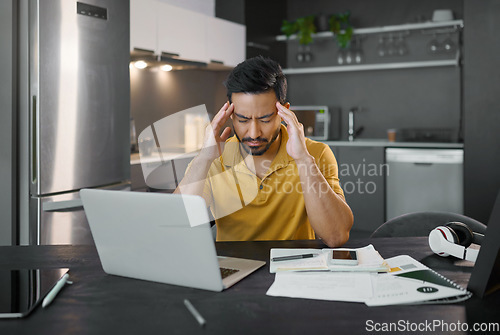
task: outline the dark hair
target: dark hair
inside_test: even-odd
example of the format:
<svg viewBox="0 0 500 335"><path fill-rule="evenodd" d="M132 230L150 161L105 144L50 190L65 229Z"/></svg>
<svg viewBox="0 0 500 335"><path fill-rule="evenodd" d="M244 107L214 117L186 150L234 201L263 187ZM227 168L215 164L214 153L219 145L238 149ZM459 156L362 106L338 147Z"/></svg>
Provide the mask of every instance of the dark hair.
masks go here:
<svg viewBox="0 0 500 335"><path fill-rule="evenodd" d="M274 90L278 101L282 104L286 103L287 82L280 65L272 59L261 56L257 56L246 60L235 67L228 76L224 84L227 90L227 96L230 102L232 93L245 93L256 94L263 93L272 89Z"/></svg>

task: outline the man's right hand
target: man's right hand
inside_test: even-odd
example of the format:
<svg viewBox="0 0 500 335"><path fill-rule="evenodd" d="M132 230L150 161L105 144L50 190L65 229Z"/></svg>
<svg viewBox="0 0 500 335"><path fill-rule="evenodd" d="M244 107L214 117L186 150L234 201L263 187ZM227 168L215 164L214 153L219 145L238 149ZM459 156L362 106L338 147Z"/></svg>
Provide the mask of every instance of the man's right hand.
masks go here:
<svg viewBox="0 0 500 335"><path fill-rule="evenodd" d="M199 157L208 161L211 162L221 155L224 149L224 142L228 139L231 132L231 128L227 127L221 132L222 128L233 112L235 106L226 102L215 116L210 124L206 127L203 145L199 155Z"/></svg>

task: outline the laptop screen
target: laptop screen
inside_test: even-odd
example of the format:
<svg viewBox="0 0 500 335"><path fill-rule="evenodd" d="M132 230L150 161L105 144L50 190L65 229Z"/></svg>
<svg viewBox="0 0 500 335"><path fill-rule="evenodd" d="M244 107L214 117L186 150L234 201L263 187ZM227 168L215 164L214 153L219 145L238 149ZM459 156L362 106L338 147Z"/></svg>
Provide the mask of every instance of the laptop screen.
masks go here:
<svg viewBox="0 0 500 335"><path fill-rule="evenodd" d="M486 295L500 289L500 192L499 192L491 214L485 235L468 285L468 289L481 298Z"/></svg>

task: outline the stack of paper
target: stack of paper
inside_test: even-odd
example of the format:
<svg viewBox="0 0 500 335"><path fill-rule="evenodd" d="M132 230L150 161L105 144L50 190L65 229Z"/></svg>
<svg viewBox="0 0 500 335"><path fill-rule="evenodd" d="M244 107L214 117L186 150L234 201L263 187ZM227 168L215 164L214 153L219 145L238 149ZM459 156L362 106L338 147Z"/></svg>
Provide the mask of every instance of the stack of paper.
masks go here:
<svg viewBox="0 0 500 335"><path fill-rule="evenodd" d="M375 249L370 245L364 248L358 249L359 267L364 267L368 270L353 270L347 271L343 269L339 271L329 265L323 251L316 249L272 249L270 258L288 255L293 255L316 252L318 256L306 259L289 261L271 262L271 272L276 272L275 281L269 289L266 295L299 298L356 302L363 302L370 306L376 306L402 304L445 303L460 301L468 299L471 293L410 257L405 255L391 258L383 262L383 266L375 262L375 258L370 258L359 257L359 249L372 254ZM378 273L373 271L377 266L391 270L387 273ZM348 266L352 268L356 266Z"/></svg>

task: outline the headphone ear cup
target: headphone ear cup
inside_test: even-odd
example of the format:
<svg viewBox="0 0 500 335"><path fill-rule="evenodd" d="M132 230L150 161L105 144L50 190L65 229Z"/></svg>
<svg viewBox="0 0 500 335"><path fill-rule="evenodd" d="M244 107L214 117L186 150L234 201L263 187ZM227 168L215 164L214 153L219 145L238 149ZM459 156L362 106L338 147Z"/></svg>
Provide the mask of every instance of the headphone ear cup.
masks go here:
<svg viewBox="0 0 500 335"><path fill-rule="evenodd" d="M432 251L440 256L446 257L450 255L444 251L444 246L443 244L445 240L451 243L455 243L456 234L448 227L442 226L438 226L430 232L429 237L429 245Z"/></svg>
<svg viewBox="0 0 500 335"><path fill-rule="evenodd" d="M457 240L456 243L467 248L468 247L470 246L473 240L473 233L471 229L465 224L460 222L450 222L446 224L446 227L453 231L455 235Z"/></svg>

